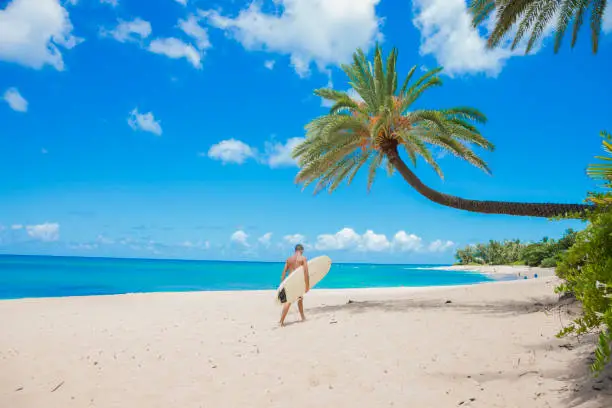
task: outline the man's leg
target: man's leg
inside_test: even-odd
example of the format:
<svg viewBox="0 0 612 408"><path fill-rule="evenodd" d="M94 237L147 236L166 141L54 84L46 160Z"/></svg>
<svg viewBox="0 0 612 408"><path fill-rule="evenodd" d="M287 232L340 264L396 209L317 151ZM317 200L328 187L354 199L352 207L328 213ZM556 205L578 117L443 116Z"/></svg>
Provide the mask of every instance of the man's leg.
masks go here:
<svg viewBox="0 0 612 408"><path fill-rule="evenodd" d="M306 319L304 314L303 303L303 299L301 296L298 301L298 307L301 317L302 320L304 320Z"/></svg>
<svg viewBox="0 0 612 408"><path fill-rule="evenodd" d="M286 317L289 310L291 304L289 303L285 303L283 307L281 315L280 324L282 326L284 326L284 321Z"/></svg>

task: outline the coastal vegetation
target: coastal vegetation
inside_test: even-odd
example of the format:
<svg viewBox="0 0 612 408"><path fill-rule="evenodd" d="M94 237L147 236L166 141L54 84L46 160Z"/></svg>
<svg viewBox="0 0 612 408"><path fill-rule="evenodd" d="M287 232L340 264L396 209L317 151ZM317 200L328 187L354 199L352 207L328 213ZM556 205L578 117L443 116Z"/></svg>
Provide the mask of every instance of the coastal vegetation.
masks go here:
<svg viewBox="0 0 612 408"><path fill-rule="evenodd" d="M524 49L526 54L533 50L537 43L546 33L548 28L554 24L554 52L558 53L567 30L572 26L571 41L571 49L577 42L579 32L587 17L590 17L590 24L592 52L597 53L599 46L599 38L601 34L603 18L608 1L596 0L472 0L470 4L473 26L477 27L488 19L493 18L494 24L487 41L487 47L492 48L499 46L508 34L514 34L514 38L511 44L513 50L520 44L523 39L528 39Z"/></svg>
<svg viewBox="0 0 612 408"><path fill-rule="evenodd" d="M587 227L576 234L575 242L563 256L556 271L558 276L563 280L563 284L556 288L557 293L568 293L573 295L582 303L582 314L559 333L560 337L573 333L578 335L594 331L599 333L599 337L592 369L597 375L611 359L612 335L612 143L612 138L608 132L602 132L604 150L607 156L595 156L603 161L589 166L586 173L594 179L604 181L605 193L589 193L587 200L597 204L596 208L586 213L583 217L588 223Z"/></svg>
<svg viewBox="0 0 612 408"><path fill-rule="evenodd" d="M411 187L432 201L445 206L480 213L543 217L570 216L578 217L592 206L585 204L530 203L473 200L450 195L437 191L425 185L409 167L401 156L402 152L406 154L412 166L416 167L419 157L431 166L442 179L443 174L432 152L432 146L442 149L488 173L491 169L472 149L471 145L493 151L493 144L480 133L476 125L486 123L485 115L473 107L458 107L438 109L413 109L413 105L423 93L442 85L441 67L429 70L412 82L417 66L413 66L400 86L396 69L397 49L393 49L384 62L381 47L376 45L373 63L369 62L361 49L357 50L350 65L344 64L342 68L356 94L326 88L314 90L314 94L332 102L330 112L309 122L306 127L306 138L292 152L300 167L295 181L305 187L316 181L315 193L325 189L332 192L344 181L350 184L360 169L367 164L368 172L367 189L371 189L378 167L384 167L390 175L397 171Z"/></svg>
<svg viewBox="0 0 612 408"><path fill-rule="evenodd" d="M562 257L575 243L577 232L572 229L568 229L562 237L557 240L546 237L539 241L534 243L522 242L518 239L501 241L491 240L487 243L473 244L456 250L455 257L460 265L478 264L489 265L522 265L544 267L555 267Z"/></svg>
<svg viewBox="0 0 612 408"><path fill-rule="evenodd" d="M601 371L606 363L610 362L610 350L612 343L612 208L608 206L603 206L591 212L586 218L589 222L588 226L577 234L575 243L560 260L556 274L565 281L556 289L558 293L571 293L582 303L582 314L560 332L558 336L564 336L571 333L582 334L594 331L599 332L599 339L596 351L596 358L592 367L596 374ZM607 196L612 199L612 194Z"/></svg>

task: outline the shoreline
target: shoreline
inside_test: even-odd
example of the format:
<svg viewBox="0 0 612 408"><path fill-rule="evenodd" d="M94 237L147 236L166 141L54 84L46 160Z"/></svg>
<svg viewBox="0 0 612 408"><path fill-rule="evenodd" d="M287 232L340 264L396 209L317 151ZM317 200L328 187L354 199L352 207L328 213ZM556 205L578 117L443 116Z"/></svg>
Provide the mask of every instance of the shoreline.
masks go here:
<svg viewBox="0 0 612 408"><path fill-rule="evenodd" d="M476 285L482 285L515 281L520 279L511 279L513 276L468 270L464 270L456 269L459 271L479 273L491 279L490 281L486 281L462 284L435 285L417 286L384 286L362 287L336 288L313 288L311 292L318 293L327 293L342 292L377 291L386 292L396 290L404 291L405 290L424 291L455 288L468 287ZM41 299L72 299L96 297L132 296L165 294L181 294L204 293L232 294L236 295L248 293L269 293L271 297L276 291L276 289L259 289L229 290L206 289L202 290L166 291L152 291L98 294L73 295L30 297L8 298L0 298L0 302L28 301ZM430 268L421 268L424 270L452 270L451 267L432 267Z"/></svg>
<svg viewBox="0 0 612 408"><path fill-rule="evenodd" d="M226 295L254 294L258 295L267 294L273 297L277 289L246 289L244 290L201 290L167 291L131 292L121 293L80 295L33 297L10 298L2 299L0 297L0 302L17 301L30 301L60 299L99 298L133 296L157 296L166 294L175 295L179 295L183 294L190 295L205 294L209 293L213 294ZM517 279L508 280L496 279L492 280L465 284L440 285L418 286L392 286L370 287L338 288L313 288L309 293L331 294L358 293L378 293L383 295L395 292L425 292L448 289L452 289L483 285L517 282Z"/></svg>

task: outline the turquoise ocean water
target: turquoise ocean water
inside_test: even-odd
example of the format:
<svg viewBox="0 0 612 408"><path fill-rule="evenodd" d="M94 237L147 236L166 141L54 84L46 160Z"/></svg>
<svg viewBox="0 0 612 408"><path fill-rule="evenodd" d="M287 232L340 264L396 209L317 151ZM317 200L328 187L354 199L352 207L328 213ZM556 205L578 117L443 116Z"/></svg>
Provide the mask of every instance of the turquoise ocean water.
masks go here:
<svg viewBox="0 0 612 408"><path fill-rule="evenodd" d="M283 263L277 263L127 259L60 257L38 256L0 256L0 299L94 295L151 292L217 290L257 290L276 289L279 284ZM423 269L434 265L333 264L329 274L315 288L362 288L367 287L438 286L481 283L492 279L480 274L468 272Z"/></svg>

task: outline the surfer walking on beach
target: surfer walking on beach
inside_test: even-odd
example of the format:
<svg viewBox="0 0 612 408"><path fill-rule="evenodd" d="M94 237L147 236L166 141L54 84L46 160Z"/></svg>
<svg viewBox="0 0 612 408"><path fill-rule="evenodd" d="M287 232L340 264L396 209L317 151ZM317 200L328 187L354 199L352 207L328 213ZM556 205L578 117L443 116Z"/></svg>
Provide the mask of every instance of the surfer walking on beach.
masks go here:
<svg viewBox="0 0 612 408"><path fill-rule="evenodd" d="M303 255L304 249L303 245L297 243L294 254L287 259L284 266L281 279L281 282L292 272L301 266L303 266L305 285L305 293L309 291L310 287L309 282L309 276L307 260L305 256ZM280 326L284 326L284 321L291 305L291 303L285 303L282 310L280 322ZM305 320L305 317L303 307L303 298L301 295L298 299L298 307L302 320Z"/></svg>

